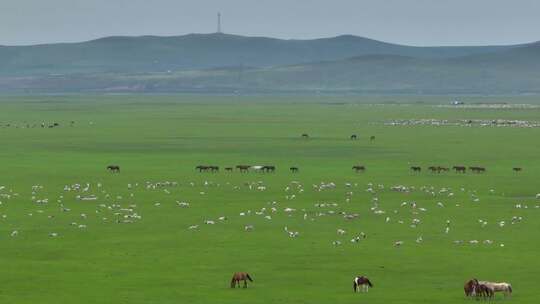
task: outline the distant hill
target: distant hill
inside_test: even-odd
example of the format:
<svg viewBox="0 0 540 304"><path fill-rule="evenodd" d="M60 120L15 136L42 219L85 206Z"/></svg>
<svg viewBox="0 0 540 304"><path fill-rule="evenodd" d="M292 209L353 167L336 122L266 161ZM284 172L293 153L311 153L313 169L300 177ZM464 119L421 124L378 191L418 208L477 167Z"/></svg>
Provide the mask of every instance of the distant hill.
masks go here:
<svg viewBox="0 0 540 304"><path fill-rule="evenodd" d="M371 54L408 56L422 58L447 58L503 51L517 46L446 47L413 47L387 43L361 37L347 35L330 38L307 40L288 40L260 37L251 37L223 34L191 34L182 36L168 37L147 36L135 37L109 37L81 43L67 43L25 46L0 46L0 75L18 76L39 75L105 73L160 72L193 69L204 69L236 66L251 67L266 67L335 60Z"/></svg>
<svg viewBox="0 0 540 304"><path fill-rule="evenodd" d="M195 35L174 37L110 37L82 43L43 45L23 47L0 47L0 92L203 92L249 93L302 92L401 94L529 94L540 94L540 42L513 46L455 47L414 47L391 44L354 36L341 36L333 38L310 40L287 40L219 34Z"/></svg>

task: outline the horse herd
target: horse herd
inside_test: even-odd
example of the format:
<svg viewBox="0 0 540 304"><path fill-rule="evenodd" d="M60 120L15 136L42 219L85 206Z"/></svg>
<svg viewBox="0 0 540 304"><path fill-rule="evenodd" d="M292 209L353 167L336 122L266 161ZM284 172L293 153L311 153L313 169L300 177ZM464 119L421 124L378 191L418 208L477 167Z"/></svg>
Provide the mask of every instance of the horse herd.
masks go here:
<svg viewBox="0 0 540 304"><path fill-rule="evenodd" d="M464 287L465 297L475 297L478 299L489 299L493 298L496 292L503 292L504 296L510 296L513 292L511 284L504 282L499 283L484 281L480 281L474 278L465 283ZM356 292L360 291L363 292L368 292L373 286L372 282L365 276L358 276L353 279L353 291ZM240 281L244 281L243 287L247 289L247 281L253 282L253 281L249 274L245 272L238 272L233 274L231 281L231 288L240 287Z"/></svg>
<svg viewBox="0 0 540 304"><path fill-rule="evenodd" d="M454 166L450 169L449 167L439 166L430 166L429 165L428 170L433 173L439 173L448 172L452 169L453 170L457 173L466 173L467 169L474 173L485 173L487 168L475 166L469 166L468 168L465 166L460 165L458 166ZM422 171L422 167L418 166L411 166L410 169L414 172L420 172Z"/></svg>
<svg viewBox="0 0 540 304"><path fill-rule="evenodd" d="M467 171L468 170L473 173L481 174L486 172L486 168L485 167L473 166L465 167L467 166L458 165L460 166L453 166L452 168L440 166L432 166L428 167L428 170L432 173L439 173L448 172L453 169L456 173L466 173ZM410 170L414 172L418 172L418 173L422 171L422 167L418 166L412 166L411 165ZM515 167L511 169L515 172L521 172L523 169L520 167Z"/></svg>
<svg viewBox="0 0 540 304"><path fill-rule="evenodd" d="M490 282L486 281L480 281L474 278L465 283L464 287L465 297L475 297L478 299L491 299L496 292L503 292L506 297L512 294L512 288L511 284L505 282L499 283Z"/></svg>
<svg viewBox="0 0 540 304"><path fill-rule="evenodd" d="M458 173L465 173L468 171L479 174L486 173L486 167L472 166L467 167L459 165L451 168L442 166L429 166L427 169L432 173L439 173L448 172L452 170ZM233 172L235 168L242 173L246 173L251 171L263 173L274 173L276 170L276 166L272 165L238 165L234 167L226 167L224 168L226 172ZM204 172L217 173L220 171L220 167L216 165L199 165L194 168L201 173ZM362 165L355 165L351 168L357 173L366 172L366 166ZM116 165L108 165L107 170L113 173L120 173L120 166ZM418 166L411 166L410 169L413 172L418 173L422 172L422 167ZM288 169L293 173L298 173L300 169L293 166ZM519 167L515 167L511 169L515 172L521 172L523 169Z"/></svg>

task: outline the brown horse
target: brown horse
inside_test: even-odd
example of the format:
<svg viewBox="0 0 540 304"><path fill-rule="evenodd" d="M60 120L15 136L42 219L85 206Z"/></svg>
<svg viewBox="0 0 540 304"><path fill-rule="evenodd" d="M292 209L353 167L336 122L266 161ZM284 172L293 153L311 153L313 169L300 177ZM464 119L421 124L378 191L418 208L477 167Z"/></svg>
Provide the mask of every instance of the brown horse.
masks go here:
<svg viewBox="0 0 540 304"><path fill-rule="evenodd" d="M357 292L359 286L360 287L361 285L362 289L361 292L368 292L369 290L369 288L373 287L373 285L367 277L363 276L358 276L354 278L353 283L353 288L354 292Z"/></svg>
<svg viewBox="0 0 540 304"><path fill-rule="evenodd" d="M247 288L247 280L251 281L249 282L253 282L253 281L249 274L245 272L237 272L235 273L234 273L232 278L231 281L231 288L240 287L240 281L244 281L244 288Z"/></svg>
<svg viewBox="0 0 540 304"><path fill-rule="evenodd" d="M225 170L227 172L232 172L233 170L233 168L231 167L226 167Z"/></svg>
<svg viewBox="0 0 540 304"><path fill-rule="evenodd" d="M357 136L358 135L354 134L350 136L350 139L353 140L357 140Z"/></svg>
<svg viewBox="0 0 540 304"><path fill-rule="evenodd" d="M464 290L466 298L467 297L474 296L476 293L476 288L478 285L479 284L477 279L473 278L465 283L464 286Z"/></svg>
<svg viewBox="0 0 540 304"><path fill-rule="evenodd" d="M109 170L111 172L116 173L120 173L120 166L116 165L109 165L108 167L107 165L107 170Z"/></svg>
<svg viewBox="0 0 540 304"><path fill-rule="evenodd" d="M299 168L297 167L290 167L290 171L293 173L298 173L299 172Z"/></svg>
<svg viewBox="0 0 540 304"><path fill-rule="evenodd" d="M479 299L481 297L485 299L487 298L491 299L494 295L494 288L486 284L480 283L475 286L476 294L476 295Z"/></svg>
<svg viewBox="0 0 540 304"><path fill-rule="evenodd" d="M237 165L236 168L242 173L248 172L250 167L252 166L249 165Z"/></svg>
<svg viewBox="0 0 540 304"><path fill-rule="evenodd" d="M454 169L456 173L466 173L466 167L464 166L453 166L453 170Z"/></svg>
<svg viewBox="0 0 540 304"><path fill-rule="evenodd" d="M514 167L513 170L515 172L521 172L522 170L522 168L520 167Z"/></svg>

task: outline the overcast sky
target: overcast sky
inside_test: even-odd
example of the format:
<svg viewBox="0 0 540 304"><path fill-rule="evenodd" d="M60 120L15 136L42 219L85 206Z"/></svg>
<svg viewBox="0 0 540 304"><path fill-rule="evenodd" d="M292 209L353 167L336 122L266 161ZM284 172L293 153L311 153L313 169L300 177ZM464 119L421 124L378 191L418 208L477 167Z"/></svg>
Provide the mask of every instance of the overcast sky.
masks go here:
<svg viewBox="0 0 540 304"><path fill-rule="evenodd" d="M471 45L523 43L540 40L540 0L0 0L0 44L7 45L81 41L112 35L180 35L190 33L208 33L216 31L216 15L219 10L223 16L223 30L227 33L243 35L306 39L351 34L392 42L411 45Z"/></svg>

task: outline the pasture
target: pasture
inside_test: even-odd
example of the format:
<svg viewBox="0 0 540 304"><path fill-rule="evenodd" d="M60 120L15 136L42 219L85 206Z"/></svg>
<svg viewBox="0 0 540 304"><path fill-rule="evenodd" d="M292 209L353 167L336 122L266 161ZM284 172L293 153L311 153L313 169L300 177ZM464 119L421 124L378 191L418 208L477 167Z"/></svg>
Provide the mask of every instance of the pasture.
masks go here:
<svg viewBox="0 0 540 304"><path fill-rule="evenodd" d="M505 120L540 121L540 108L457 108L436 106L449 100L441 97L242 97L158 96L0 96L0 301L7 303L452 303L468 303L463 294L463 283L470 278L511 282L515 293L504 302L535 303L538 297L540 209L540 157L540 128L500 126L420 125L384 125L390 120ZM427 172L428 166L485 166L486 173ZM275 173L226 171L222 169L240 164L277 166ZM247 289L230 289L231 274L246 271L254 280ZM353 293L352 280L356 275L367 275L375 286L367 293ZM535 98L498 98L470 99L485 102L535 103ZM220 165L220 173L197 172L197 165ZM121 173L113 173L106 170L107 165L120 165ZM364 165L365 172L354 172L353 165ZM410 166L421 166L422 172L411 172ZM298 174L288 171L292 166L299 168ZM524 168L521 172L513 172L512 167ZM499 293L494 301L504 301ZM54 121L60 126L48 128Z"/></svg>

